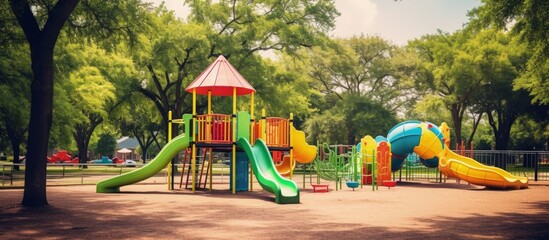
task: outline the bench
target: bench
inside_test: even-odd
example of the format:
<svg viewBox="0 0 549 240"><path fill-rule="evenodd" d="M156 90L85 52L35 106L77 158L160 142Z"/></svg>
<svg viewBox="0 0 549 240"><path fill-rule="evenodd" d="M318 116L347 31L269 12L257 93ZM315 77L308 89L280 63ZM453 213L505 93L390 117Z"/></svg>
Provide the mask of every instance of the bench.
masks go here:
<svg viewBox="0 0 549 240"><path fill-rule="evenodd" d="M313 192L328 192L329 190L329 185L325 184L312 184L313 190Z"/></svg>

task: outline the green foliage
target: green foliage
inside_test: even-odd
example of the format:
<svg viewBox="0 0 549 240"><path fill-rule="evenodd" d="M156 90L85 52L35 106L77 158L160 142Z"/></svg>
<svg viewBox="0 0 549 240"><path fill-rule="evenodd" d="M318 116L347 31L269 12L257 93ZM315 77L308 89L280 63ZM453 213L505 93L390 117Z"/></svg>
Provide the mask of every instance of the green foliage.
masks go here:
<svg viewBox="0 0 549 240"><path fill-rule="evenodd" d="M107 51L118 49L120 43L125 43L134 47L138 40L139 33L143 32L151 27L149 24L150 20L151 3L146 1L137 0L115 1L85 0L79 3L69 17L67 27L62 30L72 42L87 43L91 42L100 46ZM53 1L36 1L37 9L44 11L51 9ZM45 14L38 14L40 21L46 21L42 17L49 15Z"/></svg>
<svg viewBox="0 0 549 240"><path fill-rule="evenodd" d="M425 96L421 99L423 100L414 105L408 116L411 119L415 119L423 121L427 121L438 125L452 118L447 110L442 97L438 95L434 94L429 94Z"/></svg>
<svg viewBox="0 0 549 240"><path fill-rule="evenodd" d="M521 116L529 114L533 106L530 104L531 100L526 91L522 90L513 90L513 82L520 76L522 71L525 71L527 58L524 51L521 51L516 42L507 35L501 33L485 35L491 40L488 44L484 43L481 66L483 67L482 76L490 82L481 87L482 93L482 98L477 102L479 109L487 114L489 122L495 136L495 148L499 150L508 148L510 139L510 131L516 120Z"/></svg>
<svg viewBox="0 0 549 240"><path fill-rule="evenodd" d="M517 124L513 125L511 132L511 141L509 145L509 149L532 150L546 150L547 139L549 139L549 120L546 119L543 123L538 122L531 118L525 117L521 117L517 119Z"/></svg>
<svg viewBox="0 0 549 240"><path fill-rule="evenodd" d="M515 90L527 90L533 98L532 97L532 102L547 105L549 105L549 58L546 58L545 61L541 61L538 63L534 63L531 61L529 61L527 67L528 71L523 72L520 77L515 80L513 84Z"/></svg>
<svg viewBox="0 0 549 240"><path fill-rule="evenodd" d="M453 34L444 33L440 31L436 34L423 36L420 40L413 41L410 45L416 49L423 62L423 67L431 76L417 79L423 82L423 86L430 87L431 93L421 100L423 106L435 105L442 101L450 119L449 123L453 128L456 142L462 142L462 124L468 120L468 113L476 101L484 101L485 97L480 91L482 86L489 84L492 78L499 74L502 66L510 64L504 54L502 46L499 42L509 41L501 32L492 30L484 31L474 35L467 31L459 31ZM441 116L447 115L436 110L430 114ZM474 126L472 132L476 132Z"/></svg>
<svg viewBox="0 0 549 240"><path fill-rule="evenodd" d="M348 94L345 94L343 100L338 102L334 107L317 116L310 118L305 124L307 132L309 132L308 141L313 143L322 142L348 144L355 145L363 136L370 135L375 136L380 135L385 136L390 128L396 125L397 121L393 113L389 111L381 105L370 100L364 97L360 97Z"/></svg>
<svg viewBox="0 0 549 240"><path fill-rule="evenodd" d="M21 146L25 141L30 115L30 98L29 94L30 90L30 84L32 77L32 72L30 68L29 50L24 44L11 42L5 44L0 50L0 97L0 122L4 133L1 142L10 143L12 152L10 155L18 156L21 155Z"/></svg>
<svg viewBox="0 0 549 240"><path fill-rule="evenodd" d="M72 136L80 153L79 157L84 162L87 156L87 149L96 127L108 119L114 110L130 93L131 86L136 84L134 64L131 60L119 54L106 51L94 44L66 44L58 48L56 54L56 61L58 71L55 92L56 99L54 106L53 144L65 146L73 143L68 136Z"/></svg>
<svg viewBox="0 0 549 240"><path fill-rule="evenodd" d="M526 44L527 50L532 55L528 58L527 71L521 72L521 77L514 83L515 89L525 89L533 96L532 101L547 105L549 102L549 84L547 80L549 65L549 45L546 40L549 39L549 20L549 2L542 0L513 0L509 1L487 0L483 0L483 4L478 8L470 12L470 14L473 20L470 25L470 28L477 29L492 27L496 29L511 29L510 33L520 38L520 40Z"/></svg>
<svg viewBox="0 0 549 240"><path fill-rule="evenodd" d="M111 68L116 69L110 66L114 60L111 55L93 45L85 46L87 45L68 44L59 48L58 57L56 62L59 70L56 96L66 101L55 101L55 108L64 108L63 115L70 115L71 125L86 124L90 123L90 116L96 116L102 118L108 117L108 103L113 101L115 97L115 87L113 83L116 75L109 72Z"/></svg>
<svg viewBox="0 0 549 240"><path fill-rule="evenodd" d="M154 103L165 124L167 120L167 114L171 109L176 117L191 110L191 100L184 88L193 80L219 55L224 55L250 83L257 91L258 108L268 107L272 113L283 114L294 110L307 113L305 101L306 95L299 97L304 92L291 87L291 83L271 84L274 80L283 82L292 77L281 68L265 63L258 53L270 50L291 53L304 46L311 46L322 43L326 37L325 32L334 27L334 19L337 14L333 2L325 0L312 2L293 0L284 2L263 0L265 1L185 1L192 10L186 22L180 20L162 6L154 10L150 17L152 27L144 34L139 36L140 51L134 55L135 62L141 63L139 69L145 79L139 90ZM213 111L219 113L230 113L232 104L229 98L215 99ZM202 97L198 99L198 113L205 113L206 99ZM248 98L240 98L239 110L249 109ZM284 110L280 107L270 108L269 102L278 102L291 107ZM285 100L286 92L294 96L289 100ZM278 89L272 95L273 89Z"/></svg>
<svg viewBox="0 0 549 240"><path fill-rule="evenodd" d="M102 156L108 156L112 157L113 154L116 149L116 144L117 144L116 140L112 135L106 133L102 134L101 134L97 143L97 147L96 147L95 151Z"/></svg>
<svg viewBox="0 0 549 240"><path fill-rule="evenodd" d="M16 19L11 10L10 5L8 1L0 1L0 12L2 13L2 17L0 19L0 35L0 45L4 47L8 46L9 44L16 43L24 43L25 39L25 36Z"/></svg>
<svg viewBox="0 0 549 240"><path fill-rule="evenodd" d="M291 54L303 46L310 46L319 45L323 40L323 36L335 26L335 17L339 15L332 0L307 1L293 0L283 2L270 0L250 1L228 1L186 0L192 10L188 22L205 23L213 29L213 35L209 36L212 40L211 52L220 52L224 54L238 53L249 55L257 51L272 50L283 50ZM237 68L241 68L242 64L236 64Z"/></svg>
<svg viewBox="0 0 549 240"><path fill-rule="evenodd" d="M493 138L493 134L491 131L485 132L479 131L478 137L475 138L474 145L474 149L481 150L493 150L495 145Z"/></svg>
<svg viewBox="0 0 549 240"><path fill-rule="evenodd" d="M325 48L316 47L309 51L303 51L301 54L303 61L298 64L296 71L304 68L310 79L310 84L315 91L311 91L310 96L319 101L310 101L317 113L305 122L312 141L328 141L332 143L339 143L354 144L365 135L386 135L386 131L396 124L396 112L407 104L414 102L418 95L414 87L416 79L422 76L420 64L414 56L414 52L393 46L383 39L378 37L367 37L361 36L348 39L337 39Z"/></svg>
<svg viewBox="0 0 549 240"><path fill-rule="evenodd" d="M160 146L165 144L158 139L158 135L162 132L162 120L158 114L156 114L156 110L152 102L147 100L142 94L134 93L129 100L123 103L115 115L111 115L110 119L124 136L128 136L135 137L138 141L140 145L139 150L145 160L146 155L154 154L160 150ZM152 144L156 142L156 146ZM176 115L174 118L178 118Z"/></svg>
<svg viewBox="0 0 549 240"><path fill-rule="evenodd" d="M289 118L291 112L296 119L305 119L313 112L309 105L309 97L312 93L310 87L310 80L303 72L298 71L288 64L283 64L284 60L277 63L266 61L264 65L266 72L261 75L265 79L256 82L260 83L257 87L254 86L258 92L261 91L261 94L256 94L255 102L257 110L266 109L267 115ZM295 126L299 128L299 124L294 122Z"/></svg>
<svg viewBox="0 0 549 240"><path fill-rule="evenodd" d="M269 116L287 117L294 112L296 126L305 121L310 139L342 143L353 143L364 135L383 135L396 123L395 116L425 120L435 123L448 122L454 130L460 127L459 139L475 132L476 113L491 112L495 124L512 113L502 112L505 116L496 116L497 109L525 106L520 90L527 90L533 97L534 102L547 103L549 62L546 57L546 3L534 0L505 2L485 0L482 7L472 12L477 19L470 26L480 26L475 30L468 29L451 34L440 32L425 36L405 47L394 46L380 37L359 36L346 39L328 39L327 34L334 26L337 13L333 1L212 1L192 0L184 1L192 10L185 22L164 7L152 8L150 4L133 0L121 2L83 1L73 12L55 50L55 98L50 146L74 149L74 143L71 139L79 127L92 130L87 136L94 141L92 125L107 121L116 125L123 134L140 136L152 147L157 147L153 136L166 121L167 110L173 110L177 117L190 110L190 98L184 89L218 55L223 54L255 88L256 118L263 107ZM0 113L4 129L8 120L19 124L15 128L24 130L29 117L30 53L24 45L15 45L24 37L11 14L0 20L0 43L10 43L0 50ZM521 116L525 131L513 124L511 147L527 148L531 145L538 145L545 133L543 119ZM40 1L33 4L39 26L44 26L49 11L56 1ZM496 133L488 127L488 118L480 126L475 141L489 148L494 144L494 137L483 135ZM214 98L213 110L217 113L231 113L232 98ZM480 30L488 24L498 27L510 27L517 38L493 29ZM238 110L249 110L250 96L238 98ZM259 55L266 51L276 52L278 60L269 61ZM199 112L205 112L206 98L202 96L199 100ZM8 4L0 3L0 9L10 10ZM135 96L137 90L141 92L141 97Z"/></svg>

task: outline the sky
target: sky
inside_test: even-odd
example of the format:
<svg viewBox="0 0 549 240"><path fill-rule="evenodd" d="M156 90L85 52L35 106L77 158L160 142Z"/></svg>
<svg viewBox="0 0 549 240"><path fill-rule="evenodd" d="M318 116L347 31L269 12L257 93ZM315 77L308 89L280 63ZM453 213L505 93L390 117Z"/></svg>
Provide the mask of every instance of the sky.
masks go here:
<svg viewBox="0 0 549 240"><path fill-rule="evenodd" d="M480 0L401 0L397 1L391 0L335 0L336 7L341 14L336 20L336 29L330 33L330 36L344 38L363 34L367 36L379 36L397 45L404 45L410 40L421 37L422 35L436 33L437 29L451 33L463 27L464 24L468 22L467 12L472 9L480 5ZM168 9L174 10L178 17L185 18L189 11L183 4L183 0L166 0L165 2ZM158 5L163 0L149 0Z"/></svg>

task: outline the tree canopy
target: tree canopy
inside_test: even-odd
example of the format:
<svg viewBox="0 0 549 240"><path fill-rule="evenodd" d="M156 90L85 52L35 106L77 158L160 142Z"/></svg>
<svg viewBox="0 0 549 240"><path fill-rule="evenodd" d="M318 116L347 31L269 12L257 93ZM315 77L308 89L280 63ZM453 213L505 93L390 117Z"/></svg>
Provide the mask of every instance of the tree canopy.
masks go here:
<svg viewBox="0 0 549 240"><path fill-rule="evenodd" d="M482 29L488 27L492 27L496 29L510 29L512 34L519 37L527 46L531 55L528 60L527 67L528 71L523 71L518 79L513 83L515 90L522 89L529 91L533 97L532 101L547 105L549 102L549 83L548 79L549 71L549 44L546 43L549 38L549 11L549 2L542 0L513 0L507 1L487 0L483 0L482 5L469 13L473 20L470 24L471 28Z"/></svg>
<svg viewBox="0 0 549 240"><path fill-rule="evenodd" d="M453 33L439 32L427 34L403 46L397 46L379 36L358 35L350 38L334 38L329 35L339 14L333 0L235 1L181 0L190 9L189 15L180 19L162 4L157 7L139 0L109 2L93 0L56 0L36 1L12 0L0 3L0 9L7 14L0 19L0 96L0 147L9 148L15 156L26 150L25 192L22 203L25 207L46 205L46 155L49 149L61 146L78 150L81 161L86 161L89 146L93 147L102 132L113 136L130 135L137 138L144 154L163 145L167 136L168 111L173 111L175 119L191 110L190 98L185 89L217 56L224 55L257 91L255 99L257 109L265 108L270 116L288 117L291 112L295 115L295 125L306 130L309 141L354 144L365 135L384 135L398 121L414 118L436 122L449 121L457 139L479 142L486 148L506 149L510 147L546 146L548 136L547 109L549 98L547 28L548 2L538 0L482 1L482 5L470 13L472 20L469 25ZM215 98L213 108L216 113L230 113L230 99ZM249 110L248 97L238 103L240 110ZM199 97L198 112L205 112L206 99ZM528 144L518 141L530 137Z"/></svg>

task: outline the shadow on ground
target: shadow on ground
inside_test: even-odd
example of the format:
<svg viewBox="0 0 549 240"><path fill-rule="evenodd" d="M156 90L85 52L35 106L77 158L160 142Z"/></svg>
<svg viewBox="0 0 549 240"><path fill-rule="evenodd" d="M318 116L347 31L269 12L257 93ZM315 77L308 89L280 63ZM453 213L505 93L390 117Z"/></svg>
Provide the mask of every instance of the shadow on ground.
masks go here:
<svg viewBox="0 0 549 240"><path fill-rule="evenodd" d="M417 227L409 228L399 227L399 222L391 226L380 227L375 224L377 219L384 216L366 216L367 221L343 223L299 205L277 205L273 203L272 195L260 193L230 195L220 191L190 195L184 192L126 192L123 198L118 194L99 195L93 194L65 193L61 196L55 195L49 207L40 209L21 208L14 201L20 200L21 191L4 191L4 198L14 203L0 208L0 239L168 239L340 239L477 239L481 238L498 239L546 239L549 234L549 202L540 202L523 205L524 209L535 209L534 213L503 212L492 215L479 214L462 218L447 216L438 216L415 219ZM233 199L259 198L262 202L257 205L234 204ZM213 204L205 200L212 198L223 198ZM163 202L151 201L150 197L161 198Z"/></svg>

